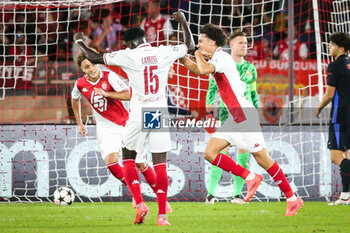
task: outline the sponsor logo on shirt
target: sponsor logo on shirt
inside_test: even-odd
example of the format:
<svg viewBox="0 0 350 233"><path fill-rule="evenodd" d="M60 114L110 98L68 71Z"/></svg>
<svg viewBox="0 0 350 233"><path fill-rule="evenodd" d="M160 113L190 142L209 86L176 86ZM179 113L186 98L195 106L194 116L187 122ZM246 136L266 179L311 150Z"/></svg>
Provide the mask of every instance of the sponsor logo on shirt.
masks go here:
<svg viewBox="0 0 350 233"><path fill-rule="evenodd" d="M89 91L85 88L83 88L82 92L87 92Z"/></svg>

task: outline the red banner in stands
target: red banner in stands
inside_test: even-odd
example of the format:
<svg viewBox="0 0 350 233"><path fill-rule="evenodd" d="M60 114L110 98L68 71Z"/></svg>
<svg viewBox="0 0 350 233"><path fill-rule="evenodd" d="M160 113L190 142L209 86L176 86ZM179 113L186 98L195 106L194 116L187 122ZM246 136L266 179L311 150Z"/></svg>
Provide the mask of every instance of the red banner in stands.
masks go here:
<svg viewBox="0 0 350 233"><path fill-rule="evenodd" d="M289 71L290 63L289 61L277 60L265 61L267 60L257 60L251 62L256 66L258 75L257 85L258 93L263 97L269 95L289 95ZM317 60L307 60L303 61L299 61L295 61L293 69L294 73L294 95L298 95L301 88L312 85L311 89L306 89L300 92L301 95L306 96L312 95L313 96L318 93L318 89L317 85L318 81L318 77L313 75L313 78L308 78L313 74L317 73Z"/></svg>

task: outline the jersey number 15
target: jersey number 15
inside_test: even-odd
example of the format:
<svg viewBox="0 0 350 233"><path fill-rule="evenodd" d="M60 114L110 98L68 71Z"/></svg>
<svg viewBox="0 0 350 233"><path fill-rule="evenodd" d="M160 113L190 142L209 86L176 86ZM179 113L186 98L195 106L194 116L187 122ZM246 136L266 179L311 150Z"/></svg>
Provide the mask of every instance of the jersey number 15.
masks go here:
<svg viewBox="0 0 350 233"><path fill-rule="evenodd" d="M158 92L159 86L159 80L158 76L153 74L153 71L157 69L159 67L155 66L146 66L144 70L144 74L145 90L145 95L146 95L150 94L148 93L155 94Z"/></svg>

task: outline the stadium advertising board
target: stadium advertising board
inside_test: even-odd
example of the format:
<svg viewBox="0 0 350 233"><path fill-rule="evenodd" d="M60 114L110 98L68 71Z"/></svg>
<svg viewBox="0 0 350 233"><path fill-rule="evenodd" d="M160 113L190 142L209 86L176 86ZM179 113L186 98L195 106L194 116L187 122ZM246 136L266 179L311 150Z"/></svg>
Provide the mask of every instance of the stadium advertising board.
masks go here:
<svg viewBox="0 0 350 233"><path fill-rule="evenodd" d="M6 201L51 200L54 191L61 186L70 186L75 192L79 200L85 201L94 200L129 200L130 197L126 188L108 172L101 158L97 141L95 127L90 125L88 129L89 137L80 136L75 126L56 125L46 126L17 126L2 126L0 148L1 153L0 172L0 201ZM263 130L267 145L273 159L277 161L283 169L294 191L308 200L323 200L332 193L332 184L336 183L332 178L332 168L329 155L326 149L324 131L316 130L305 130L301 127L299 131L292 132L275 126L264 126ZM204 150L210 136L200 132L172 132L173 149L168 155L168 173L170 182L168 195L170 200L188 201L203 200L207 192L207 186L209 174L209 165L203 158ZM276 200L282 196L280 190L264 170L251 157L250 162L250 170L264 175L264 180L256 196L259 200ZM225 173L223 179L217 190L217 197L222 198L230 198L233 190L232 175ZM153 199L155 195L143 179L142 181L142 191L146 199ZM146 154L151 165L151 154ZM231 148L230 154L235 154L235 148Z"/></svg>

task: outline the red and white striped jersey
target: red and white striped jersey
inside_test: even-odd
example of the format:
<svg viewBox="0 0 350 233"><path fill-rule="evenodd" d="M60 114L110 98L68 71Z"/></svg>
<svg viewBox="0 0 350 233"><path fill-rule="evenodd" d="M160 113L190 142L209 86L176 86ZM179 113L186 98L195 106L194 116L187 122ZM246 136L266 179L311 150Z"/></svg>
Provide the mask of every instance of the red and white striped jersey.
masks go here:
<svg viewBox="0 0 350 233"><path fill-rule="evenodd" d="M133 49L126 49L104 54L104 60L105 64L119 66L127 73L129 80L131 95L129 117L130 115L130 121L142 121L142 116L141 111L142 107L154 107L167 108L167 104L166 89L168 81L168 73L173 62L187 54L187 47L185 44L173 46L165 46L153 47L148 43L144 43Z"/></svg>
<svg viewBox="0 0 350 233"><path fill-rule="evenodd" d="M215 79L222 99L233 117L234 121L237 123L243 122L247 119L247 115L248 109L253 109L254 107L244 96L244 85L241 80L234 61L230 54L223 51L220 46L214 53L212 57L208 62L215 67L215 71L212 75Z"/></svg>
<svg viewBox="0 0 350 233"><path fill-rule="evenodd" d="M91 106L97 125L102 124L108 124L112 122L121 126L125 126L126 122L128 119L128 112L125 107L122 101L104 97L95 93L94 88L100 88L107 92L118 92L128 90L128 88L125 84L115 73L108 71L100 71L100 78L94 83L88 80L87 74L76 81L75 85L72 91L72 99L79 99L83 96L87 99Z"/></svg>

